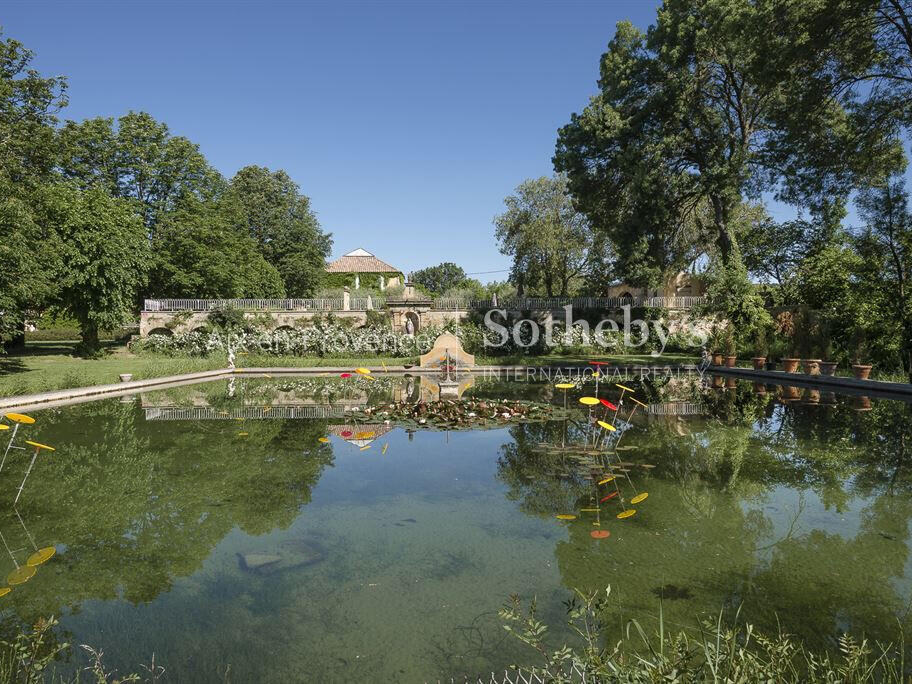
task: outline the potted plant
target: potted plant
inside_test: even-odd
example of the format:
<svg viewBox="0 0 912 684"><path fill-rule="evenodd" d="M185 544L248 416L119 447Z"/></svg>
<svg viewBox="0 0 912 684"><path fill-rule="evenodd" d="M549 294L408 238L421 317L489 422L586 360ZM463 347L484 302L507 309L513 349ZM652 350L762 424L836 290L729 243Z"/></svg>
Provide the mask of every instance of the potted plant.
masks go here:
<svg viewBox="0 0 912 684"><path fill-rule="evenodd" d="M721 340L722 336L721 331L721 326L717 323L713 323L710 329L707 342L711 355L712 365L722 365Z"/></svg>
<svg viewBox="0 0 912 684"><path fill-rule="evenodd" d="M856 335L854 361L852 368L855 378L865 380L869 378L872 369L872 365L865 363L869 355L869 347L866 339L863 333L859 331Z"/></svg>
<svg viewBox="0 0 912 684"><path fill-rule="evenodd" d="M736 347L734 333L731 324L726 328L726 331L724 340L725 352L725 366L729 368L735 367L737 359L736 354Z"/></svg>
<svg viewBox="0 0 912 684"><path fill-rule="evenodd" d="M754 356L751 358L754 370L764 370L768 353L768 348L766 340L766 330L761 326L755 331L753 342L753 346Z"/></svg>
<svg viewBox="0 0 912 684"><path fill-rule="evenodd" d="M784 311L776 316L776 325L777 331L784 340L786 347L786 355L781 358L784 373L794 373L797 369L799 363L799 359L795 357L795 344L796 346L794 317L790 311Z"/></svg>
<svg viewBox="0 0 912 684"><path fill-rule="evenodd" d="M813 340L814 335L812 328L813 324L810 313L806 307L802 307L801 313L798 321L795 327L794 334L798 355L801 361L802 368L805 374L812 375L819 374L819 367L820 359L813 358L812 354Z"/></svg>

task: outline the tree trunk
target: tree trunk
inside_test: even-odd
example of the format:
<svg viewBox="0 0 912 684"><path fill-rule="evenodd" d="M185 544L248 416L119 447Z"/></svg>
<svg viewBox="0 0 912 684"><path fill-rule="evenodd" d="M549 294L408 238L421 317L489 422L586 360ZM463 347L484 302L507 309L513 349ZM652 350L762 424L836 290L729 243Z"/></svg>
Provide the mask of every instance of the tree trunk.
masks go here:
<svg viewBox="0 0 912 684"><path fill-rule="evenodd" d="M97 324L85 320L81 325L82 349L85 354L92 354L98 350L99 346L99 333Z"/></svg>
<svg viewBox="0 0 912 684"><path fill-rule="evenodd" d="M4 345L7 350L20 350L24 348L25 344L25 322L24 319L17 325L17 331Z"/></svg>
<svg viewBox="0 0 912 684"><path fill-rule="evenodd" d="M714 222L717 233L717 245L719 249L723 266L727 267L740 261L740 255L736 241L732 232L729 220L730 213L730 208L724 200L716 195L711 198L714 215Z"/></svg>

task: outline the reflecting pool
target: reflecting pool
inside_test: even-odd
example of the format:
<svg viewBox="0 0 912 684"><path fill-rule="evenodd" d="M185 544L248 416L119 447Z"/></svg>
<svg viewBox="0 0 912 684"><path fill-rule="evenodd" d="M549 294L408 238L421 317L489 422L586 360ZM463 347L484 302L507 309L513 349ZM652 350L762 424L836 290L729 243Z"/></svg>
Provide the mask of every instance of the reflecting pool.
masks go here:
<svg viewBox="0 0 912 684"><path fill-rule="evenodd" d="M666 626L695 627L700 619L738 610L762 631L786 630L823 649L844 631L893 641L898 621L909 631L912 584L909 523L912 518L912 405L801 389L685 377L626 383L632 393L603 382L597 394L619 408L580 405L579 397L596 395L593 384L562 390L549 383L464 382L444 420L422 414L402 419L403 407L433 400L440 389L427 378L265 378L216 382L31 413L37 422L21 426L17 437L56 447L39 454L17 509L11 505L33 452L13 450L0 475L0 519L6 575L39 549L53 545L57 554L0 600L2 639L42 616L60 616L56 639L103 649L107 666L127 674L154 658L174 681L263 681L421 681L478 674L535 659L527 647L505 638L497 612L512 593L537 597L541 618L553 626L557 643L571 590L611 587L618 634L631 617L649 627L662 606ZM502 397L550 406L544 419L501 415L485 420L468 414L488 410ZM81 666L76 660L57 665L62 670ZM0 432L2 449L12 431Z"/></svg>

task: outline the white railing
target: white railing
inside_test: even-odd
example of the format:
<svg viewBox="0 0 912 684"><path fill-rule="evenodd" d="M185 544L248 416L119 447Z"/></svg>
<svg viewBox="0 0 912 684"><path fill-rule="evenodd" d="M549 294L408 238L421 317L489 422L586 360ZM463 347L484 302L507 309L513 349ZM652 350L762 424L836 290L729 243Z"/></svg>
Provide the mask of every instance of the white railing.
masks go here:
<svg viewBox="0 0 912 684"><path fill-rule="evenodd" d="M373 296L367 297L350 298L350 310L359 311L374 310L382 308L385 306L385 298Z"/></svg>
<svg viewBox="0 0 912 684"><path fill-rule="evenodd" d="M185 311L202 312L211 311L218 308L233 308L246 311L335 311L343 309L343 299L336 299L145 299L144 306L144 312L174 312Z"/></svg>
<svg viewBox="0 0 912 684"><path fill-rule="evenodd" d="M224 411L209 407L148 407L144 409L144 417L148 421L194 420L282 419L305 419L343 417L345 413L345 406L320 405L305 406L240 407Z"/></svg>
<svg viewBox="0 0 912 684"><path fill-rule="evenodd" d="M681 297L540 297L506 298L498 301L495 307L511 310L558 310L570 304L575 310L616 309L628 305L635 308L642 307L674 309L690 309L703 304L706 299L701 296L687 296ZM476 300L449 298L434 299L434 309L447 310L489 309L495 306L491 299Z"/></svg>

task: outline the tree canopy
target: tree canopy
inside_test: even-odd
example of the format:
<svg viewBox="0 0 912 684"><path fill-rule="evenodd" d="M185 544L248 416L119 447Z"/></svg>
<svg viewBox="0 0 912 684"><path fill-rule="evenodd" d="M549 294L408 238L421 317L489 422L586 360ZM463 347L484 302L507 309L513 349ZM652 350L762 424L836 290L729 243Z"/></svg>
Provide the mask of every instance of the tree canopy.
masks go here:
<svg viewBox="0 0 912 684"><path fill-rule="evenodd" d="M421 286L430 292L436 294L442 293L450 289L462 287L467 284L468 278L463 268L452 262L444 262L435 266L429 267L413 272L410 277L412 282Z"/></svg>
<svg viewBox="0 0 912 684"><path fill-rule="evenodd" d="M567 190L567 180L563 175L550 178L544 177L525 181L517 187L514 194L505 198L506 212L494 218L496 236L502 253L513 258L511 280L517 284L519 293L541 287L548 296L569 294L573 280L584 275L592 247L592 236L589 222L584 215L576 211Z"/></svg>
<svg viewBox="0 0 912 684"><path fill-rule="evenodd" d="M308 199L286 172L257 166L243 167L229 183L210 165L195 142L172 133L168 125L145 112L129 112L119 117L98 117L58 124L58 112L67 105L65 81L62 77L45 78L30 66L34 55L16 40L0 37L0 227L0 340L9 342L23 331L26 318L33 318L49 307L65 310L80 322L86 350L97 346L98 330L118 327L135 314L144 295L201 298L312 296L321 284L332 236L323 232Z"/></svg>

